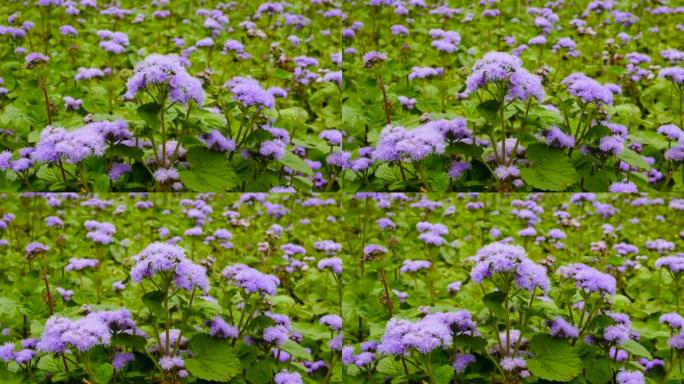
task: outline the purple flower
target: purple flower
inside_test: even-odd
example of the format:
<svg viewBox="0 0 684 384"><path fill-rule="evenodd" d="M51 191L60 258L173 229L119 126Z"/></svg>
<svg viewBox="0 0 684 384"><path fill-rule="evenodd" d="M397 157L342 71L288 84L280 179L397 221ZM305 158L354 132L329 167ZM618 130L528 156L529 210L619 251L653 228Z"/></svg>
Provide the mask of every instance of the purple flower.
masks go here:
<svg viewBox="0 0 684 384"><path fill-rule="evenodd" d="M329 257L331 258L326 258L319 261L316 267L320 270L328 269L335 274L341 274L343 269L342 264L342 259L338 257Z"/></svg>
<svg viewBox="0 0 684 384"><path fill-rule="evenodd" d="M471 354L465 354L457 353L454 360L452 366L456 373L460 373L464 372L467 367L476 360L475 356Z"/></svg>
<svg viewBox="0 0 684 384"><path fill-rule="evenodd" d="M31 52L25 57L25 61L27 66L27 68L31 69L35 67L37 64L46 63L49 61L49 57L46 55L39 53L35 52Z"/></svg>
<svg viewBox="0 0 684 384"><path fill-rule="evenodd" d="M576 283L577 287L587 292L600 292L603 294L614 294L616 287L616 281L614 277L608 274L599 271L584 264L578 263L574 263L558 268L558 273L565 278L573 279Z"/></svg>
<svg viewBox="0 0 684 384"><path fill-rule="evenodd" d="M671 256L662 257L656 260L655 265L658 268L664 268L668 269L671 273L678 273L684 271L684 253L678 253L678 254Z"/></svg>
<svg viewBox="0 0 684 384"><path fill-rule="evenodd" d="M456 281L451 283L447 285L447 291L452 294L460 291L462 284L462 282L460 281Z"/></svg>
<svg viewBox="0 0 684 384"><path fill-rule="evenodd" d="M72 26L68 25L64 25L59 27L60 34L63 36L77 36L78 34L77 30Z"/></svg>
<svg viewBox="0 0 684 384"><path fill-rule="evenodd" d="M104 72L101 70L97 68L88 68L80 67L77 73L74 78L76 80L89 80L95 78L101 78L105 76Z"/></svg>
<svg viewBox="0 0 684 384"><path fill-rule="evenodd" d="M596 103L612 104L613 100L613 95L610 89L582 73L573 73L565 78L561 83L566 85L570 94L580 98L585 103L597 102Z"/></svg>
<svg viewBox="0 0 684 384"><path fill-rule="evenodd" d="M246 265L238 263L225 268L222 272L223 277L233 282L238 287L242 288L248 293L258 293L261 295L275 295L276 289L280 282L275 276L264 274Z"/></svg>
<svg viewBox="0 0 684 384"><path fill-rule="evenodd" d="M284 344L289 338L289 331L287 327L282 325L278 325L274 326L271 326L264 329L263 334L263 339L267 342L279 346Z"/></svg>
<svg viewBox="0 0 684 384"><path fill-rule="evenodd" d="M204 103L204 91L200 80L188 74L187 70L181 63L180 58L176 55L166 55L152 54L136 65L133 76L127 80L127 91L123 98L132 99L140 92L152 86L163 86L168 87L168 97L170 101L182 104L188 104L188 102L193 101L200 105Z"/></svg>
<svg viewBox="0 0 684 384"><path fill-rule="evenodd" d="M30 156L36 160L46 162L56 162L62 159L69 163L78 163L90 156L104 156L106 141L117 142L131 138L132 134L128 131L126 122L122 120L114 122L107 121L91 123L72 131L68 131L63 128L56 128L49 126L44 129L34 151Z"/></svg>
<svg viewBox="0 0 684 384"><path fill-rule="evenodd" d="M645 384L645 379L642 373L638 371L633 371L625 370L623 367L616 376L616 380L617 384Z"/></svg>
<svg viewBox="0 0 684 384"><path fill-rule="evenodd" d="M260 148L259 152L262 156L272 158L277 160L281 159L285 156L286 152L286 144L279 140L267 140L262 142Z"/></svg>
<svg viewBox="0 0 684 384"><path fill-rule="evenodd" d="M327 143L331 146L337 146L342 144L342 141L343 137L341 132L337 130L333 129L326 129L328 130L324 130L319 134L319 138L320 138L327 141Z"/></svg>
<svg viewBox="0 0 684 384"><path fill-rule="evenodd" d="M529 260L523 248L522 247L501 243L492 243L480 249L477 255L470 258L477 263L471 271L471 278L474 282L479 284L485 279L491 279L494 274L509 274L514 277L517 285L522 289L532 291L536 288L539 288L546 293L549 289L550 283L545 268Z"/></svg>
<svg viewBox="0 0 684 384"><path fill-rule="evenodd" d="M571 134L567 134L563 132L558 126L553 126L545 132L543 136L544 136L546 143L550 146L560 148L573 148L575 145L575 138Z"/></svg>
<svg viewBox="0 0 684 384"><path fill-rule="evenodd" d="M683 317L677 313L673 312L671 313L667 313L662 315L659 319L660 322L667 325L669 327L674 330L678 329L679 330L684 330L684 317Z"/></svg>
<svg viewBox="0 0 684 384"><path fill-rule="evenodd" d="M668 341L668 345L673 349L678 350L684 350L684 333L680 333L680 334L672 336Z"/></svg>
<svg viewBox="0 0 684 384"><path fill-rule="evenodd" d="M406 96L400 95L396 97L398 98L397 99L402 106L408 110L410 110L414 109L417 102L415 98L410 98Z"/></svg>
<svg viewBox="0 0 684 384"><path fill-rule="evenodd" d="M603 152L615 155L618 155L624 151L624 140L621 136L615 135L608 135L610 136L605 136L601 138L599 145L599 149Z"/></svg>
<svg viewBox="0 0 684 384"><path fill-rule="evenodd" d="M658 77L668 79L676 84L680 84L684 82L684 68L680 67L668 67L660 70Z"/></svg>
<svg viewBox="0 0 684 384"><path fill-rule="evenodd" d="M470 162L459 161L455 161L451 163L448 173L449 177L455 179L459 178L462 174L471 169L472 166Z"/></svg>
<svg viewBox="0 0 684 384"><path fill-rule="evenodd" d="M284 369L275 375L273 379L275 384L302 384L303 382L301 377L299 373L295 372L290 372Z"/></svg>
<svg viewBox="0 0 684 384"><path fill-rule="evenodd" d="M14 343L10 342L7 342L7 343L0 345L0 360L1 360L7 363L14 360L14 351L15 347Z"/></svg>
<svg viewBox="0 0 684 384"><path fill-rule="evenodd" d="M132 170L132 168L130 164L124 163L113 163L111 168L108 174L110 180L115 181L119 180L124 175Z"/></svg>
<svg viewBox="0 0 684 384"><path fill-rule="evenodd" d="M64 98L63 96L64 106L66 110L71 110L76 111L80 109L82 105L83 101L80 99L76 99L70 96L65 96Z"/></svg>
<svg viewBox="0 0 684 384"><path fill-rule="evenodd" d="M385 61L387 59L387 55L386 54L375 51L371 51L367 53L363 56L363 58L364 66L368 68L377 63L381 63Z"/></svg>
<svg viewBox="0 0 684 384"><path fill-rule="evenodd" d="M131 362L135 360L135 356L133 353L125 352L119 352L115 354L115 355L112 362L112 366L117 370L121 370L127 365Z"/></svg>
<svg viewBox="0 0 684 384"><path fill-rule="evenodd" d="M207 148L214 151L223 152L233 152L236 148L236 143L231 139L226 137L218 130L215 129L203 134L198 138Z"/></svg>
<svg viewBox="0 0 684 384"><path fill-rule="evenodd" d="M176 265L175 272L175 277L174 282L177 287L191 292L194 288L199 288L202 292L207 293L209 289L209 282L206 273L206 269L202 266L196 264L186 259L181 261Z"/></svg>
<svg viewBox="0 0 684 384"><path fill-rule="evenodd" d="M418 67L414 66L411 72L408 76L408 80L422 79L439 76L444 73L444 69L440 67L436 68L428 67Z"/></svg>
<svg viewBox="0 0 684 384"><path fill-rule="evenodd" d="M323 241L318 241L314 243L314 247L316 250L324 252L327 255L335 255L342 250L341 244L335 242L331 240L321 240Z"/></svg>
<svg viewBox="0 0 684 384"><path fill-rule="evenodd" d="M679 140L684 137L684 132L678 127L674 124L661 125L657 130L657 134L658 133L665 136L669 140Z"/></svg>
<svg viewBox="0 0 684 384"><path fill-rule="evenodd" d="M197 265L186 259L184 250L178 246L159 242L155 242L149 245L133 258L136 263L131 270L131 277L136 282L140 282L144 278L150 278L160 273L166 273L171 274L177 287L183 289L190 291L194 288L198 288L206 293L209 287L204 267Z"/></svg>
<svg viewBox="0 0 684 384"><path fill-rule="evenodd" d="M400 272L403 273L416 272L425 269L429 269L431 265L430 261L424 260L404 260L401 269L400 267Z"/></svg>
<svg viewBox="0 0 684 384"><path fill-rule="evenodd" d="M214 319L208 322L210 328L209 333L212 336L226 339L230 338L235 339L239 336L239 332L238 328L228 323L219 316L215 316Z"/></svg>
<svg viewBox="0 0 684 384"><path fill-rule="evenodd" d="M323 315L320 320L320 324L325 325L331 328L332 330L339 331L342 329L342 318L338 315Z"/></svg>
<svg viewBox="0 0 684 384"><path fill-rule="evenodd" d="M555 337L564 338L575 338L579 337L579 329L566 321L563 317L557 316L553 321L549 322L550 334Z"/></svg>
<svg viewBox="0 0 684 384"><path fill-rule="evenodd" d="M91 259L83 258L84 259L71 258L68 264L65 269L67 271L79 271L88 268L96 268L99 264L99 260L95 259Z"/></svg>
<svg viewBox="0 0 684 384"><path fill-rule="evenodd" d="M130 318L130 312L125 310L109 311L93 312L85 317L75 320L62 317L52 316L47 320L41 339L36 346L37 350L44 352L62 353L72 348L79 351L84 352L98 345L109 345L113 334L117 332L130 331L136 331L136 325Z"/></svg>
<svg viewBox="0 0 684 384"><path fill-rule="evenodd" d="M522 67L522 63L519 58L502 52L489 52L473 66L472 73L466 80L466 95L474 92L481 88L485 88L490 84L503 84L506 88L508 99L513 99L528 100L531 96L540 101L544 98L544 91L539 77L530 73Z"/></svg>
<svg viewBox="0 0 684 384"><path fill-rule="evenodd" d="M275 99L273 95L263 88L261 86L257 80L247 77L236 76L223 85L223 87L229 90L233 95L234 99L245 107L256 106L260 108L263 107L270 109L274 108L275 104Z"/></svg>
<svg viewBox="0 0 684 384"><path fill-rule="evenodd" d="M25 250L25 254L27 258L33 258L35 255L47 252L49 249L49 247L41 243L37 242L31 242L26 246Z"/></svg>

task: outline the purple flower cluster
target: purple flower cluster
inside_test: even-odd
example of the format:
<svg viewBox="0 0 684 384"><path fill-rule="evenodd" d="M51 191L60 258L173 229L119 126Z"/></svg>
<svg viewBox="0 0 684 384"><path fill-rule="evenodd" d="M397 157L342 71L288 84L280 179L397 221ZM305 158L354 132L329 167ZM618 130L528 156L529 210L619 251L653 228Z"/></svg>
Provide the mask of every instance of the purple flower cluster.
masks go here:
<svg viewBox="0 0 684 384"><path fill-rule="evenodd" d="M603 295L608 294L614 294L616 289L616 281L614 277L608 274L599 271L582 263L573 263L558 268L558 273L565 278L571 279L575 281L577 287L587 292L599 292Z"/></svg>
<svg viewBox="0 0 684 384"><path fill-rule="evenodd" d="M579 98L582 102L587 103L597 102L597 104L601 103L609 105L613 103L613 93L609 87L601 84L597 81L589 77L582 73L573 73L565 78L561 83L567 87L570 94Z"/></svg>
<svg viewBox="0 0 684 384"><path fill-rule="evenodd" d="M471 279L476 283L481 283L486 279L494 280L497 275L507 276L513 279L519 288L530 291L533 291L538 288L545 292L549 291L550 283L547 274L546 269L542 266L535 263L528 258L525 251L522 247L501 243L492 243L480 249L477 254L470 259L476 263L471 272Z"/></svg>
<svg viewBox="0 0 684 384"><path fill-rule="evenodd" d="M171 102L187 105L191 100L200 105L204 103L204 92L201 81L189 74L177 55L166 55L152 54L147 57L136 65L133 76L128 79L127 84L127 91L124 97L128 99L133 99L141 92L145 90L149 90L154 86L164 86L168 95L165 94ZM159 102L163 100L156 100Z"/></svg>
<svg viewBox="0 0 684 384"><path fill-rule="evenodd" d="M259 108L273 109L275 105L275 99L273 95L262 87L261 86L258 81L248 77L236 76L223 85L227 89L232 93L234 99L245 107L257 106Z"/></svg>
<svg viewBox="0 0 684 384"><path fill-rule="evenodd" d="M502 89L508 99L517 99L525 101L532 97L537 99L540 102L544 99L545 95L541 82L541 78L532 74L522 67L522 63L520 59L507 53L497 52L489 52L473 66L472 73L466 80L466 95L475 92L481 88L486 88L489 84L493 84Z"/></svg>
<svg viewBox="0 0 684 384"><path fill-rule="evenodd" d="M407 320L394 318L387 323L384 334L377 348L378 353L386 355L404 355L414 350L426 355L436 349L441 348L446 349L450 348L453 342L453 337L459 335L471 335L477 332L477 325L473 320L470 312L464 310L456 312L441 312L429 314L416 323Z"/></svg>
<svg viewBox="0 0 684 384"><path fill-rule="evenodd" d="M244 264L235 264L225 268L222 272L223 277L231 281L236 286L243 289L247 293L257 293L262 296L267 295L275 295L277 287L280 283L279 279L272 275L262 273Z"/></svg>
<svg viewBox="0 0 684 384"><path fill-rule="evenodd" d="M135 322L131 318L129 310L117 310L115 311L107 311L93 312L82 318L75 320L63 317L53 316L47 320L41 338L36 345L38 350L44 352L61 353L73 349L77 351L84 352L96 346L101 345L105 346L110 344L113 335L119 333L134 333L138 332Z"/></svg>
<svg viewBox="0 0 684 384"><path fill-rule="evenodd" d="M116 233L116 227L112 223L106 222L100 222L93 220L88 220L84 223L84 227L89 231L86 235L89 239L96 243L105 245L110 244L113 240L112 235Z"/></svg>
<svg viewBox="0 0 684 384"><path fill-rule="evenodd" d="M96 268L99 264L99 260L95 259L81 258L83 259L71 258L69 262L65 268L66 271L78 271L89 268Z"/></svg>
<svg viewBox="0 0 684 384"><path fill-rule="evenodd" d="M140 282L144 279L153 277L158 274L167 274L171 276L175 285L179 288L191 291L196 288L206 293L209 289L209 281L207 277L205 268L192 262L186 258L184 249L175 245L158 242L155 242L149 245L133 258L135 264L131 270L131 278L136 282Z"/></svg>

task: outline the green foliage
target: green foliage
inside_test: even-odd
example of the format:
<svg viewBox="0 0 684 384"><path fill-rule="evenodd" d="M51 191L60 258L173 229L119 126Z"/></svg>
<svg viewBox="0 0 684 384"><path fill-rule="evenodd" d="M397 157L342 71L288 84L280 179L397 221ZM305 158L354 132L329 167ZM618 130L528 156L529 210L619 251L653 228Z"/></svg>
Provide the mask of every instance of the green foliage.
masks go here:
<svg viewBox="0 0 684 384"><path fill-rule="evenodd" d="M527 362L529 370L535 375L543 379L554 381L569 382L582 371L582 363L574 349L570 346L565 341L556 339L546 335L535 335L529 342L530 348L535 356Z"/></svg>
<svg viewBox="0 0 684 384"><path fill-rule="evenodd" d="M567 189L579 180L579 176L568 158L562 151L550 148L540 144L533 144L527 148L527 156L531 164L529 168L522 168L520 171L522 178L525 182L533 187L546 191L562 191Z"/></svg>
<svg viewBox="0 0 684 384"><path fill-rule="evenodd" d="M235 352L225 340L212 338L207 335L197 334L190 341L189 348L193 353L193 357L189 359L185 362L188 371L193 375L201 379L220 382L229 382L231 378L237 376L241 371L241 364Z"/></svg>
<svg viewBox="0 0 684 384"><path fill-rule="evenodd" d="M203 148L197 147L191 149L188 154L188 161L190 165L190 169L180 171L180 177L182 182L191 190L197 192L226 191L235 188L239 182L237 175L224 154L210 151Z"/></svg>

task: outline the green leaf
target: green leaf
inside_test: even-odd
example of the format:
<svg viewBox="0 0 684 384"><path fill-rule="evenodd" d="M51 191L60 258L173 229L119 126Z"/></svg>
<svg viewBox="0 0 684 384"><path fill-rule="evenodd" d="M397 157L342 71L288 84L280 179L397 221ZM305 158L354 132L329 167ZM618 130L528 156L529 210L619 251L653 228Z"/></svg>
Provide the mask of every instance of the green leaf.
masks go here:
<svg viewBox="0 0 684 384"><path fill-rule="evenodd" d="M271 382L273 374L271 364L268 360L263 360L249 367L251 368L246 370L246 378L249 382L254 384L269 383Z"/></svg>
<svg viewBox="0 0 684 384"><path fill-rule="evenodd" d="M459 154L471 157L476 159L480 159L483 152L483 148L478 146L461 143L457 143L449 146L447 150L447 154Z"/></svg>
<svg viewBox="0 0 684 384"><path fill-rule="evenodd" d="M498 317L502 317L505 316L504 307L503 309L504 296L501 292L497 291L488 294L483 297L483 302L489 309L492 313Z"/></svg>
<svg viewBox="0 0 684 384"><path fill-rule="evenodd" d="M197 334L189 341L189 348L194 357L186 359L186 369L193 375L200 379L221 382L226 382L241 373L241 364L235 352L229 345L226 340L220 339L216 339L204 334Z"/></svg>
<svg viewBox="0 0 684 384"><path fill-rule="evenodd" d="M668 140L663 136L655 132L651 131L640 130L636 130L628 134L630 138L639 142L643 144L652 146L660 150L668 149Z"/></svg>
<svg viewBox="0 0 684 384"><path fill-rule="evenodd" d="M488 100L481 103L477 106L477 112L491 125L496 127L499 123L499 115L498 117L500 103L495 100Z"/></svg>
<svg viewBox="0 0 684 384"><path fill-rule="evenodd" d="M279 160L280 163L297 172L302 173L309 176L313 175L313 171L304 161L304 160L299 157L288 151L283 158Z"/></svg>
<svg viewBox="0 0 684 384"><path fill-rule="evenodd" d="M144 351L146 344L146 340L143 336L124 334L117 334L112 337L112 345L127 346L133 348L137 350Z"/></svg>
<svg viewBox="0 0 684 384"><path fill-rule="evenodd" d="M180 178L185 187L194 192L217 192L226 191L234 188L239 184L239 179L234 169L223 153L214 152L202 147L193 147L188 152L188 161L192 167L189 170L180 170Z"/></svg>
<svg viewBox="0 0 684 384"><path fill-rule="evenodd" d="M609 362L606 358L596 359L593 355L589 361L585 360L587 367L585 375L587 381L592 384L604 384L610 381L612 376Z"/></svg>
<svg viewBox="0 0 684 384"><path fill-rule="evenodd" d="M394 359L390 357L380 359L378 363L376 369L379 373L393 377L399 377L404 375L401 363Z"/></svg>
<svg viewBox="0 0 684 384"><path fill-rule="evenodd" d="M18 303L14 300L6 297L0 297L0 313L5 314L11 314L15 312L18 307Z"/></svg>
<svg viewBox="0 0 684 384"><path fill-rule="evenodd" d="M644 357L650 360L652 359L651 353L642 345L634 340L630 339L620 346L620 348L628 352L632 355L638 357Z"/></svg>
<svg viewBox="0 0 684 384"><path fill-rule="evenodd" d="M143 155L144 153L142 149L134 147L130 147L122 145L113 145L108 148L106 152L106 157L119 157L135 159L135 160L142 161Z"/></svg>
<svg viewBox="0 0 684 384"><path fill-rule="evenodd" d="M227 126L226 118L221 114L212 112L205 109L200 109L191 111L191 118L196 118L200 124L204 131L208 131L212 129L216 129L220 130Z"/></svg>
<svg viewBox="0 0 684 384"><path fill-rule="evenodd" d="M4 384L19 384L26 383L22 374L18 372L12 372L2 369L4 370L0 370L0 382Z"/></svg>
<svg viewBox="0 0 684 384"><path fill-rule="evenodd" d="M114 369L112 365L108 363L105 363L98 366L95 370L93 374L93 379L96 384L108 384L112 378L114 373Z"/></svg>
<svg viewBox="0 0 684 384"><path fill-rule="evenodd" d="M305 348L292 340L287 341L279 348L287 352L291 355L296 358L307 360L311 360L312 358L311 353Z"/></svg>
<svg viewBox="0 0 684 384"><path fill-rule="evenodd" d="M562 191L568 188L577 182L580 178L570 160L563 151L548 147L542 144L531 144L527 150L527 157L531 164L529 168L524 168L520 170L522 178L528 185L541 190L550 191Z"/></svg>
<svg viewBox="0 0 684 384"><path fill-rule="evenodd" d="M641 169L647 170L651 169L650 165L638 154L634 151L626 147L621 153L617 155L619 159L633 166L637 167Z"/></svg>
<svg viewBox="0 0 684 384"><path fill-rule="evenodd" d="M450 384L454 376L454 368L449 365L443 365L434 371L434 378L436 384Z"/></svg>
<svg viewBox="0 0 684 384"><path fill-rule="evenodd" d="M470 349L474 351L484 351L487 345L487 341L485 338L477 336L462 335L458 335L453 338L454 344L465 349Z"/></svg>
<svg viewBox="0 0 684 384"><path fill-rule="evenodd" d="M145 306L149 309L152 314L159 316L163 314L164 312L162 304L164 298L164 294L160 291L153 291L147 293L143 295L141 300Z"/></svg>
<svg viewBox="0 0 684 384"><path fill-rule="evenodd" d="M308 112L304 108L300 107L292 107L279 110L279 114L281 119L290 121L305 122L308 118Z"/></svg>
<svg viewBox="0 0 684 384"><path fill-rule="evenodd" d="M444 172L440 172L433 176L430 181L430 185L431 191L436 192L446 192L449 188L449 182L450 180L448 174Z"/></svg>
<svg viewBox="0 0 684 384"><path fill-rule="evenodd" d="M53 373L59 373L62 369L60 363L56 358L51 355L44 355L38 360L37 367L41 370Z"/></svg>
<svg viewBox="0 0 684 384"><path fill-rule="evenodd" d="M159 114L161 109L159 104L153 102L142 105L137 108L137 113L140 118L152 128L155 129L160 126L160 118Z"/></svg>
<svg viewBox="0 0 684 384"><path fill-rule="evenodd" d="M534 336L529 343L529 348L534 354L534 358L528 360L527 365L528 369L535 375L543 379L554 381L567 382L571 380L581 372L582 368L582 362L573 349L565 340L556 339L548 335L543 335L539 334Z"/></svg>

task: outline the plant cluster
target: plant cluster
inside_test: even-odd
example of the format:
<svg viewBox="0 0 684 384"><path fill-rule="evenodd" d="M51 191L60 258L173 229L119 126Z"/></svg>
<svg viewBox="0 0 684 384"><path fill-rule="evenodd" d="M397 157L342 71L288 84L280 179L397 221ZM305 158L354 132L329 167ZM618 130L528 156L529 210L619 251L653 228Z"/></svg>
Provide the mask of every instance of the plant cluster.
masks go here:
<svg viewBox="0 0 684 384"><path fill-rule="evenodd" d="M116 2L35 0L26 3L5 1L0 6L0 33L2 66L0 80L0 191L192 191L196 192L245 191L267 191L272 188L307 190L327 184L320 163L330 149L317 134L340 128L341 63L340 34L342 7L335 1L298 1L290 3L259 1L217 2L175 1L124 1Z"/></svg>
<svg viewBox="0 0 684 384"><path fill-rule="evenodd" d="M592 384L675 383L682 381L684 335L681 294L684 199L675 196L595 194L475 194L443 195L370 194L311 196L289 194L167 195L77 194L8 195L0 203L0 248L5 256L0 278L0 378L3 383L83 382L98 383L352 383L469 383L584 382Z"/></svg>
<svg viewBox="0 0 684 384"><path fill-rule="evenodd" d="M340 216L340 208L333 199L312 198L300 199L261 195L175 195L168 193L154 196L114 194L107 195L63 194L3 196L0 202L0 252L4 255L0 281L0 382L10 384L47 383L207 383L211 382L265 384L342 383L341 370L342 326L342 246L334 241L337 235L327 223Z"/></svg>
<svg viewBox="0 0 684 384"><path fill-rule="evenodd" d="M681 281L684 264L682 218L684 200L677 196L643 195L626 199L624 195L580 193L576 194L514 194L506 197L497 194L419 195L389 194L356 196L349 201L347 210L356 220L356 250L343 256L345 278L354 282L345 284L343 374L347 383L576 383L607 384L681 383L684 366L684 324Z"/></svg>
<svg viewBox="0 0 684 384"><path fill-rule="evenodd" d="M551 1L543 2L505 1L452 2L352 0L342 29L344 82L342 128L362 141L343 146L362 185L394 191L588 191L592 192L681 191L684 185L683 160L684 89L683 46L672 39L684 29L680 16L684 9L673 2L585 1Z"/></svg>

